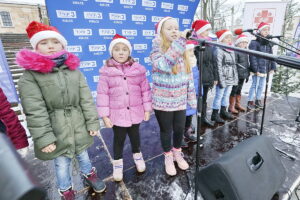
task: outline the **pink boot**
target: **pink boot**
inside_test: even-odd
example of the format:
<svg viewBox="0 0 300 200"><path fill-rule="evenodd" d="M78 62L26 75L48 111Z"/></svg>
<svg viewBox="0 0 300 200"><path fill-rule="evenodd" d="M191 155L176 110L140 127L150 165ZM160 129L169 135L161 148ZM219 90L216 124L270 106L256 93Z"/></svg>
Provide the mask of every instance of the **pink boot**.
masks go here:
<svg viewBox="0 0 300 200"><path fill-rule="evenodd" d="M174 158L174 161L177 162L179 168L183 170L187 170L189 167L188 163L184 160L182 150L181 152L181 148L178 149L174 148L172 150Z"/></svg>
<svg viewBox="0 0 300 200"><path fill-rule="evenodd" d="M177 175L175 174L177 173L176 170L174 163L173 156L172 152L166 152L165 154L164 152L165 158L165 169L167 174L171 176Z"/></svg>
<svg viewBox="0 0 300 200"><path fill-rule="evenodd" d="M140 172L140 173L145 171L146 167L143 157L141 152L139 153L134 153L133 156L134 161L138 172Z"/></svg>
<svg viewBox="0 0 300 200"><path fill-rule="evenodd" d="M75 200L75 192L71 186L70 188L64 191L58 190L59 194L60 195L62 200Z"/></svg>

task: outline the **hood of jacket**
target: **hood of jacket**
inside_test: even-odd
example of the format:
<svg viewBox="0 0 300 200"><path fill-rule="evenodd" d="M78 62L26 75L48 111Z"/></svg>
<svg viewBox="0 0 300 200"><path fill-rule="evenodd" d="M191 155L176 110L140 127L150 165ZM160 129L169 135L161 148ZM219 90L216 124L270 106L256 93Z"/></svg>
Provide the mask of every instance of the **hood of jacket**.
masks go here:
<svg viewBox="0 0 300 200"><path fill-rule="evenodd" d="M45 55L26 49L23 49L17 53L16 58L16 63L20 66L24 68L25 70L29 70L38 72L43 73L49 73L53 71L53 69L56 65L56 63L52 60L64 54L66 54L66 59L64 63L70 70L76 70L80 64L80 61L78 57L71 53L65 50L63 50L54 54L49 56Z"/></svg>

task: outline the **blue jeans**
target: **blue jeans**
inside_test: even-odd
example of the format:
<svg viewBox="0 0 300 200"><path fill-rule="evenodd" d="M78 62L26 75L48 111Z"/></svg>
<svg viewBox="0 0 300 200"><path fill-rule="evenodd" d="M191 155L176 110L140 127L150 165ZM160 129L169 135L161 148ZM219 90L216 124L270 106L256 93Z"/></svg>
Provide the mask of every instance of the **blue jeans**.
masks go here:
<svg viewBox="0 0 300 200"><path fill-rule="evenodd" d="M215 109L220 109L221 105L227 107L229 104L229 98L232 88L232 86L227 86L224 88L220 88L217 84L216 89L216 91L214 99L212 108Z"/></svg>
<svg viewBox="0 0 300 200"><path fill-rule="evenodd" d="M70 172L70 167L72 159L64 156L60 156L54 159L54 160L56 175L58 188L62 191L64 191L71 187L72 186L72 182ZM89 174L91 172L92 168L92 166L86 149L85 151L84 151L78 155L76 155L77 160L78 160L81 172L81 173L85 174Z"/></svg>
<svg viewBox="0 0 300 200"><path fill-rule="evenodd" d="M261 98L265 85L266 81L266 77L261 77L254 75L252 77L252 85L251 85L248 97L248 101L254 101L255 96L256 96L256 100L261 100Z"/></svg>

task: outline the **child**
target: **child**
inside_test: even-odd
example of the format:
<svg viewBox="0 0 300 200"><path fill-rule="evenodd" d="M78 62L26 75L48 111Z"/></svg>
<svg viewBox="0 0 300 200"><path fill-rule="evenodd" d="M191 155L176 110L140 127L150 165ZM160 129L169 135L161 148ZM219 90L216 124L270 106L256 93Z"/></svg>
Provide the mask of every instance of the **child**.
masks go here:
<svg viewBox="0 0 300 200"><path fill-rule="evenodd" d="M97 91L97 107L99 116L103 118L106 128L113 128L114 134L113 149L114 149L113 172L114 181L121 181L123 178L123 150L127 132L132 146L133 158L138 172L144 172L146 167L140 148L139 124L144 120L148 122L151 110L151 93L149 84L146 77L146 68L134 61L131 56L132 48L130 42L124 37L116 34L111 42L109 46L109 51L111 58L106 61L106 65L100 69L100 76Z"/></svg>
<svg viewBox="0 0 300 200"><path fill-rule="evenodd" d="M273 73L276 69L276 65L274 61L269 61L269 60L254 56L249 55L250 63L250 69L254 74L252 77L252 85L251 85L248 97L248 104L247 109L250 110L257 108L262 108L263 106L261 100L261 98L265 85L267 73ZM271 44L265 39L258 37L257 36L256 40L252 40L250 43L249 48L251 50L253 50L272 54L273 53ZM258 35L265 37L269 35L270 31L270 25L267 23L261 22L258 27ZM255 95L256 93L256 99L254 104L254 102Z"/></svg>
<svg viewBox="0 0 300 200"><path fill-rule="evenodd" d="M238 77L239 78L238 85L232 87L232 91L230 97L230 102L229 111L234 114L237 114L239 111L244 112L247 110L241 106L241 93L244 81L249 78L250 73L249 72L249 56L246 54L235 52L235 58L237 67ZM240 34L235 42L235 45L240 48L247 48L249 43L249 38L245 35L241 34L241 36Z"/></svg>
<svg viewBox="0 0 300 200"><path fill-rule="evenodd" d="M180 169L185 170L189 168L188 164L184 159L181 150L181 144L183 136L185 124L186 107L187 103L193 108L196 109L196 95L190 66L183 56L186 44L186 31L182 33L179 32L179 26L177 20L171 17L166 17L157 23L156 28L157 35L153 41L152 47L152 51L150 55L153 65L153 72L152 76L153 84L153 106L160 128L160 134L161 142L165 157L165 170L168 175L173 176L177 173L173 162L176 161ZM173 146L171 143L172 139L173 141ZM172 131L173 133L173 139L172 138Z"/></svg>
<svg viewBox="0 0 300 200"><path fill-rule="evenodd" d="M2 122L4 127L0 128L1 132L6 134L10 139L16 149L21 149L26 147L29 145L28 142L26 133L18 118L18 117L15 113L11 108L11 106L6 97L1 87L0 89L0 122Z"/></svg>
<svg viewBox="0 0 300 200"><path fill-rule="evenodd" d="M214 126L214 122L210 121L207 117L207 101L208 93L213 87L213 86L217 84L218 79L217 70L215 66L214 68L213 47L211 46L206 45L205 48L204 52L204 56L202 70L202 82L203 86L202 105L201 120L203 125L210 126L210 127ZM204 20L197 20L192 24L192 28L195 32L198 38L201 39L211 40L212 39L208 36L211 30L211 25L208 21ZM197 64L199 67L200 63L200 60L198 60L199 49L197 47L195 50L195 55L197 59ZM217 123L220 121L216 121Z"/></svg>
<svg viewBox="0 0 300 200"><path fill-rule="evenodd" d="M216 91L215 96L213 102L213 112L211 118L211 120L221 123L226 122L220 118L220 116L225 119L234 119L234 117L227 111L227 107L229 103L229 96L233 85L238 85L238 76L235 61L235 56L233 51L226 49L220 48L216 48L216 61L218 72L218 76L219 78L218 83L216 86ZM223 43L227 45L232 45L232 33L228 30L224 29L216 32L219 42ZM220 107L221 108L220 115L219 113Z"/></svg>
<svg viewBox="0 0 300 200"><path fill-rule="evenodd" d="M18 83L21 101L27 120L28 127L34 142L34 149L36 157L42 160L54 160L59 193L63 199L75 199L75 191L73 190L70 173L70 167L72 159L76 157L79 163L84 182L93 188L95 192L103 192L106 187L103 181L98 178L95 169L91 164L87 151L87 149L93 142L93 136L97 135L99 128L99 122L95 106L88 86L82 73L77 69L79 65L79 59L74 55L66 51L67 41L58 31L55 27L46 25L33 21L28 26L26 30L34 51L24 49L17 53L16 62L26 70Z"/></svg>

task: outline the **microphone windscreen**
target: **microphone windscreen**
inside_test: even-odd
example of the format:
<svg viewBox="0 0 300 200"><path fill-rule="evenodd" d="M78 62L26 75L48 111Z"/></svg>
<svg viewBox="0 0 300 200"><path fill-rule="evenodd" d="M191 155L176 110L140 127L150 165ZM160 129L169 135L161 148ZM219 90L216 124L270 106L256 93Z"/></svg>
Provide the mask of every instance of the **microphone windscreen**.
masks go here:
<svg viewBox="0 0 300 200"><path fill-rule="evenodd" d="M234 31L235 35L239 35L243 33L243 30L241 29L237 29Z"/></svg>

